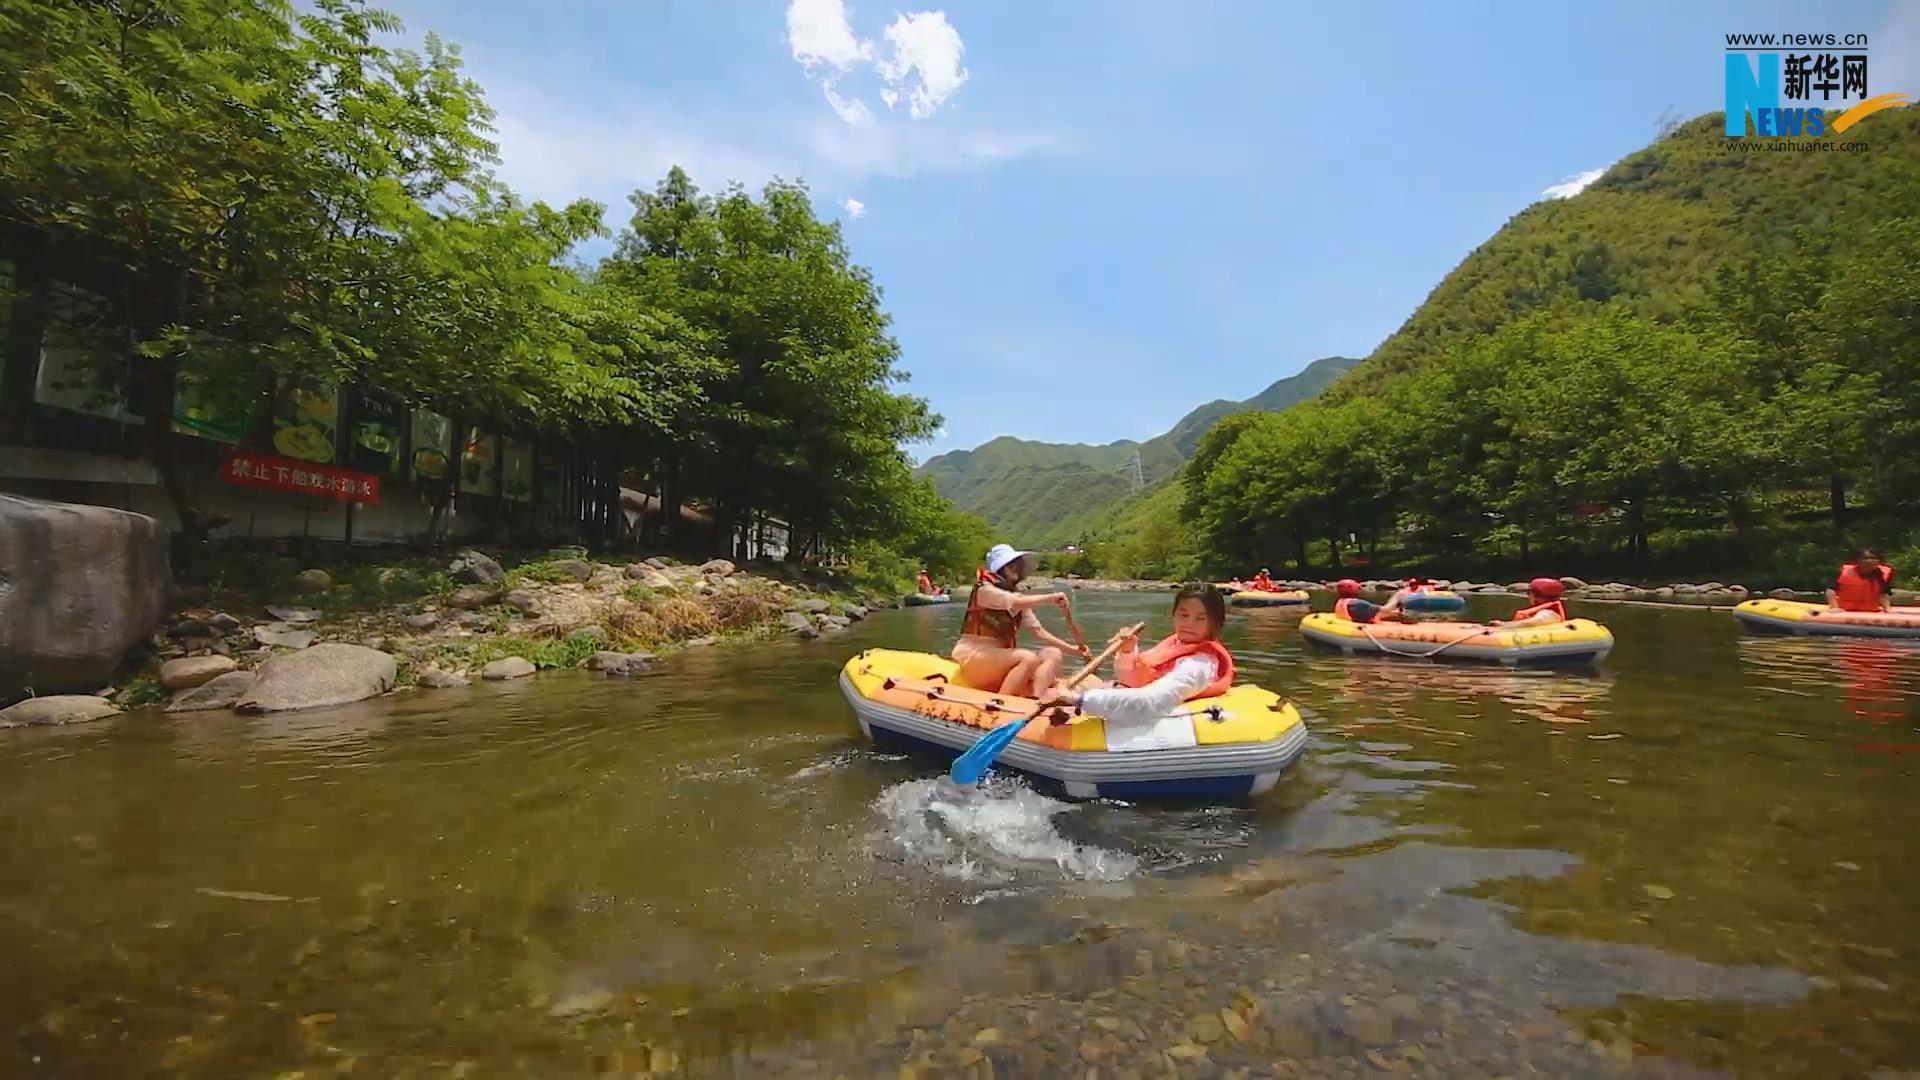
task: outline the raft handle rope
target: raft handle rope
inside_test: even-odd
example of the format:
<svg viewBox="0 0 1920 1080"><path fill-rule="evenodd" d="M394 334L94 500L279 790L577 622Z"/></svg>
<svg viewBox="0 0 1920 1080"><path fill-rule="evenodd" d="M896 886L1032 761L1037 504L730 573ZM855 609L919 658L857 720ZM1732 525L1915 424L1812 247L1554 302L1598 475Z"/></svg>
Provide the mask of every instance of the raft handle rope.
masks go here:
<svg viewBox="0 0 1920 1080"><path fill-rule="evenodd" d="M1395 650L1379 639L1375 637L1364 623L1356 623L1365 637L1384 653L1395 656L1424 659L1430 659L1452 647L1462 643L1497 631L1500 627L1488 626L1473 634L1466 635L1449 642L1444 643L1437 648L1426 652L1412 652Z"/></svg>

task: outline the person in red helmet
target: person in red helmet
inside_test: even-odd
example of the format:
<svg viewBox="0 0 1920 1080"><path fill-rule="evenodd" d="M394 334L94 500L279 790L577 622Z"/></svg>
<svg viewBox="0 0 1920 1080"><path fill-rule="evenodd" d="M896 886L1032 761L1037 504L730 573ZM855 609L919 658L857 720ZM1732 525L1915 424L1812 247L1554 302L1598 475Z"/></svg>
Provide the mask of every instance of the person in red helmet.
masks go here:
<svg viewBox="0 0 1920 1080"><path fill-rule="evenodd" d="M1345 578L1335 584L1336 599L1333 610L1334 615L1352 622L1365 624L1389 621L1410 621L1394 600L1382 607L1360 598L1361 584L1356 579Z"/></svg>
<svg viewBox="0 0 1920 1080"><path fill-rule="evenodd" d="M1569 617L1561 600L1564 590L1564 583L1556 577L1538 577L1529 582L1529 604L1517 611L1511 620L1490 620L1488 625L1499 626L1543 625L1567 621Z"/></svg>

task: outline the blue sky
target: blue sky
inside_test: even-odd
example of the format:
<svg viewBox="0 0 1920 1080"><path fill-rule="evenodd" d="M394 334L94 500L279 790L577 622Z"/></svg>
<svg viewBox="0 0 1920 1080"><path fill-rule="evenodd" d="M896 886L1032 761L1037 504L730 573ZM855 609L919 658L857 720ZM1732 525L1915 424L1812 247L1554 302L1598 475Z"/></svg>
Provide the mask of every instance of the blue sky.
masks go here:
<svg viewBox="0 0 1920 1080"><path fill-rule="evenodd" d="M1517 211L1649 142L1663 114L1684 118L1721 108L1724 32L1870 31L1875 91L1919 89L1920 4L1784 2L1742 4L1498 5L1468 13L1449 4L1099 3L884 4L854 0L586 0L541 4L495 0L388 0L414 38L431 31L458 43L498 114L502 178L530 198L595 197L623 224L626 194L680 163L707 190L777 175L808 180L820 214L841 219L854 254L882 283L911 382L947 420L936 441L911 448L917 458L1001 436L1092 442L1155 436L1203 400L1247 397L1323 354L1365 355L1404 320L1447 271Z"/></svg>

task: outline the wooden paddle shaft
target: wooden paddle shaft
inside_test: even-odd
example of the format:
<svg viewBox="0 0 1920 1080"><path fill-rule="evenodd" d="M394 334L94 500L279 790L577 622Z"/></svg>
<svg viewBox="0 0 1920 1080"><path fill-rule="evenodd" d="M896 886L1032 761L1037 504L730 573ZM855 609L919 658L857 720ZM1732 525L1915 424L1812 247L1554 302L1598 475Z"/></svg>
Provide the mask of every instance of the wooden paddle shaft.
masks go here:
<svg viewBox="0 0 1920 1080"><path fill-rule="evenodd" d="M1064 688L1071 689L1096 672L1103 663L1117 652L1122 644L1121 640L1115 640L1100 654L1073 676L1064 684ZM1138 634L1144 627L1145 623L1136 623L1122 631L1122 635Z"/></svg>

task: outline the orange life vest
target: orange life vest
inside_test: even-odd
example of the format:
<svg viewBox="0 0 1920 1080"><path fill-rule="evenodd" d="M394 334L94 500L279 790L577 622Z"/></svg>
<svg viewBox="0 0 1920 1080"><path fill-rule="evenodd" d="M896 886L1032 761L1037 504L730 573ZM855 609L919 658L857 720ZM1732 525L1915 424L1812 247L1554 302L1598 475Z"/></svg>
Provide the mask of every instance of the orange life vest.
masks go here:
<svg viewBox="0 0 1920 1080"><path fill-rule="evenodd" d="M1174 635L1166 638L1151 648L1136 654L1131 666L1121 674L1121 684L1132 687L1141 687L1171 672L1178 661L1186 656L1205 653L1216 661L1216 677L1205 686L1188 696L1187 700L1218 696L1225 693L1232 686L1235 670L1233 658L1221 642L1212 639L1188 643Z"/></svg>
<svg viewBox="0 0 1920 1080"><path fill-rule="evenodd" d="M1553 611L1561 621L1566 621L1568 616L1562 601L1555 599L1522 608L1514 614L1513 621L1523 620L1544 611Z"/></svg>
<svg viewBox="0 0 1920 1080"><path fill-rule="evenodd" d="M1876 574L1870 577L1861 574L1854 563L1842 564L1835 582L1836 603L1843 610L1861 612L1879 611L1881 594L1890 588L1893 575L1893 566L1883 563Z"/></svg>
<svg viewBox="0 0 1920 1080"><path fill-rule="evenodd" d="M1014 648L1020 619L1018 613L982 607L978 602L983 585L1007 589L998 576L979 569L976 573L976 587L969 596L961 630L961 634L993 639L1002 648Z"/></svg>
<svg viewBox="0 0 1920 1080"><path fill-rule="evenodd" d="M1333 613L1337 616L1348 621L1359 623L1370 623L1376 620L1374 615L1370 614L1365 618L1358 617L1352 610L1352 606L1356 601L1365 602L1361 597L1344 597L1337 600L1333 608Z"/></svg>
<svg viewBox="0 0 1920 1080"><path fill-rule="evenodd" d="M1271 592L1276 591L1274 583L1271 578L1264 574L1260 574L1255 576L1252 580L1251 585L1252 589L1256 591Z"/></svg>

